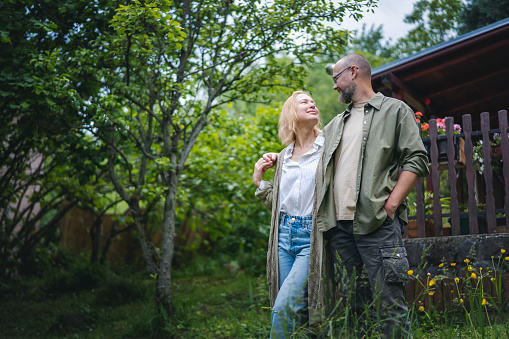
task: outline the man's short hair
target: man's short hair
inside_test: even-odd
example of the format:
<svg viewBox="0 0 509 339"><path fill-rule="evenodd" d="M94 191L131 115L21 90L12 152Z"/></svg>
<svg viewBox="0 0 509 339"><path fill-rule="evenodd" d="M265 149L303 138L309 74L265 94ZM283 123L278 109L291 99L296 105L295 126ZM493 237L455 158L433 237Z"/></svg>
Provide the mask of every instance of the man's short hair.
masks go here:
<svg viewBox="0 0 509 339"><path fill-rule="evenodd" d="M361 75L361 76L369 78L371 77L371 66L369 62L366 58L359 54L349 54L343 58L343 62L347 65L355 65L359 67L359 71Z"/></svg>

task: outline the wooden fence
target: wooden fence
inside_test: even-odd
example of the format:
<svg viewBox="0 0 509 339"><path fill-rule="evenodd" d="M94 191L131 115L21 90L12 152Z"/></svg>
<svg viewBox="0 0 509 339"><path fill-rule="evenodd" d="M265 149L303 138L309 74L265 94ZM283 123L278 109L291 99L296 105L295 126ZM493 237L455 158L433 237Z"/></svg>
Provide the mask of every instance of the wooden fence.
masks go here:
<svg viewBox="0 0 509 339"><path fill-rule="evenodd" d="M416 186L416 205L417 237L421 238L426 236L425 223L426 219L433 219L434 229L430 232L432 236L444 236L442 217L450 217L451 235L460 235L460 214L464 217L468 216L470 234L479 234L478 218L479 214L486 216L486 225L484 233L495 233L499 232L509 233L509 214L504 212L509 210L509 199L505 199L503 209L496 210L493 189L493 173L490 159L492 153L490 140L494 133L501 133L500 149L503 163L502 169L504 192L509 192L509 141L507 137L508 123L507 110L500 110L498 114L498 129L491 129L489 112L485 112L480 115L481 121L481 131L473 131L471 115L467 114L462 117L462 133L454 135L454 118L446 118L446 138L438 135L436 119L429 120L430 148L429 154L431 168L430 175L434 192L440 192L440 185L439 166L448 170L448 179L450 190L450 213L446 215L442 213L441 199L433 199L433 214L425 215L424 178L419 179ZM476 175L479 179L479 174L473 159L474 141L483 140L482 152L484 161L484 172L483 177L486 191L485 198L486 207L485 211L478 211L478 202L476 198ZM466 212L461 213L458 201L457 178L457 171L460 150L459 145L461 139L464 164L460 164L465 170L466 181L468 189L468 208ZM439 161L439 141L446 141L447 156L446 163ZM505 219L500 222L505 227L497 227L496 213L505 213ZM408 238L408 229L405 234Z"/></svg>

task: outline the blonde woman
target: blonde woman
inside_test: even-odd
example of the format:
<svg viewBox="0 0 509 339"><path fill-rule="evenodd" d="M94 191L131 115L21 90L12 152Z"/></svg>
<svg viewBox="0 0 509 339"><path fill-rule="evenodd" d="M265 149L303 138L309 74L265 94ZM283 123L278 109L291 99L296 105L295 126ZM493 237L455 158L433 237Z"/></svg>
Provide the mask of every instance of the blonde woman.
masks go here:
<svg viewBox="0 0 509 339"><path fill-rule="evenodd" d="M319 296L322 258L324 253L322 235L316 228L314 217L315 175L321 156L325 139L319 128L320 118L318 109L312 97L307 92L297 91L284 103L279 120L279 137L282 143L287 146L279 155L272 153L264 155L255 165L252 182L257 186L256 195L272 213L272 219L267 258L267 273L272 311L271 319L272 323L271 338L287 338L300 326L312 318L320 303ZM276 166L272 184L262 180L264 173L272 166ZM313 259L310 265L310 254Z"/></svg>

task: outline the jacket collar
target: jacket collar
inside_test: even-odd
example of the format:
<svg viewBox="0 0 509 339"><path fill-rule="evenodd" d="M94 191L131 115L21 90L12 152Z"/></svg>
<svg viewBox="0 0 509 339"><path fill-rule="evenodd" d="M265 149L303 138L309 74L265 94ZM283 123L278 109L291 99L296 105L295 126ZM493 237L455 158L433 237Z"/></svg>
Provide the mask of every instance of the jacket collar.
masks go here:
<svg viewBox="0 0 509 339"><path fill-rule="evenodd" d="M382 93L378 92L369 100L367 104L371 106L377 110L380 110L383 100L385 97ZM346 112L350 113L353 106L353 102L349 104L345 111Z"/></svg>

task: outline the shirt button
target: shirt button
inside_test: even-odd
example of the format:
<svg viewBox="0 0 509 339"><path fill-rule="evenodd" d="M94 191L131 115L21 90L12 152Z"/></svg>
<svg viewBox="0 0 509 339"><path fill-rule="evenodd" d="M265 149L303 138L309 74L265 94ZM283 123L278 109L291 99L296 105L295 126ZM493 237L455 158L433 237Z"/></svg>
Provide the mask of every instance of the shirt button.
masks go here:
<svg viewBox="0 0 509 339"><path fill-rule="evenodd" d="M363 139L366 140L365 136Z"/></svg>
<svg viewBox="0 0 509 339"><path fill-rule="evenodd" d="M295 221L295 218L290 219L293 221Z"/></svg>
<svg viewBox="0 0 509 339"><path fill-rule="evenodd" d="M368 110L365 110L365 113L368 113Z"/></svg>
<svg viewBox="0 0 509 339"><path fill-rule="evenodd" d="M364 124L368 123L366 122L368 121L364 121Z"/></svg>

